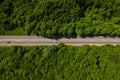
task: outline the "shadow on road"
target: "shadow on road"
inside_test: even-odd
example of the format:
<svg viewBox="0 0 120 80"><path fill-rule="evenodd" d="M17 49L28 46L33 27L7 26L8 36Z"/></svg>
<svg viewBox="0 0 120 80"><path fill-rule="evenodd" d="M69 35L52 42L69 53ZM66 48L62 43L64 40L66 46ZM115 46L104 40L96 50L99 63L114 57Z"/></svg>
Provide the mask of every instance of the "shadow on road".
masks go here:
<svg viewBox="0 0 120 80"><path fill-rule="evenodd" d="M43 36L41 37L52 39L58 40L62 38L65 38L69 39L74 38L74 39L79 37L82 38L86 38L86 37L90 38L94 38L94 36L79 36L73 35L75 36L50 36L52 37Z"/></svg>
<svg viewBox="0 0 120 80"><path fill-rule="evenodd" d="M66 38L69 39L73 38L77 38L77 36L52 36L50 37L44 36L41 37L52 39L58 40L62 38Z"/></svg>
<svg viewBox="0 0 120 80"><path fill-rule="evenodd" d="M120 36L109 36L105 35L101 36L91 36L93 35L89 36L79 36L73 35L75 36L52 36L50 37L46 36L41 36L45 38L58 40L62 38L66 38L69 39L74 38L74 39L79 37L80 38L89 38L102 37L106 38L110 37L115 38L117 37L120 38ZM39 37L39 36L38 35L38 37Z"/></svg>

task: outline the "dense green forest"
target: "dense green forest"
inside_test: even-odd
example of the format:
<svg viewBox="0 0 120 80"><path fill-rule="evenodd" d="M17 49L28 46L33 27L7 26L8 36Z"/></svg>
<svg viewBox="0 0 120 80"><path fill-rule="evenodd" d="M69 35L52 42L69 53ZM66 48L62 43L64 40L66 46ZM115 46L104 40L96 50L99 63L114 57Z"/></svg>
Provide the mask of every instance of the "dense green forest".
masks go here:
<svg viewBox="0 0 120 80"><path fill-rule="evenodd" d="M75 35L82 36L80 35L86 36L93 35L97 36L98 35L120 36L120 0L0 0L0 35L13 34L20 34L33 35L31 34L46 36L70 36ZM18 31L15 30L20 30Z"/></svg>
<svg viewBox="0 0 120 80"><path fill-rule="evenodd" d="M60 44L56 46L46 46L26 47L6 47L0 48L0 80L120 80L120 45L113 46L111 45L105 45L100 47L96 46L91 46L85 45L80 47L66 46L62 44Z"/></svg>

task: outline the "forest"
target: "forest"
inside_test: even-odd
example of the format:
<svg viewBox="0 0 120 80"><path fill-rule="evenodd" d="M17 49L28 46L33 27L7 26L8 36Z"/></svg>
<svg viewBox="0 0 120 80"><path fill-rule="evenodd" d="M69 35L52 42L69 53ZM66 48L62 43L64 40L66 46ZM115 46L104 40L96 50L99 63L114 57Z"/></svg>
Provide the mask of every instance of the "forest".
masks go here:
<svg viewBox="0 0 120 80"><path fill-rule="evenodd" d="M0 50L0 80L120 80L120 45L113 46L108 44L103 46L92 46L86 45L78 47L72 46L67 46L63 44L58 44L60 45L46 46L26 47L15 46L11 47L1 47Z"/></svg>
<svg viewBox="0 0 120 80"><path fill-rule="evenodd" d="M0 35L9 35L11 34L22 35L20 34L27 35L49 36L74 36L72 35L81 36L100 36L98 35L104 36L108 35L109 36L120 36L120 0L0 0Z"/></svg>
<svg viewBox="0 0 120 80"><path fill-rule="evenodd" d="M51 36L120 36L120 0L0 0L0 35L33 35L50 37ZM0 47L0 80L120 80L120 45L115 45L115 46L107 44L103 46L97 46L93 45L91 46L87 45L79 46L70 46L66 45L62 44L50 46L31 46L27 47L24 46Z"/></svg>

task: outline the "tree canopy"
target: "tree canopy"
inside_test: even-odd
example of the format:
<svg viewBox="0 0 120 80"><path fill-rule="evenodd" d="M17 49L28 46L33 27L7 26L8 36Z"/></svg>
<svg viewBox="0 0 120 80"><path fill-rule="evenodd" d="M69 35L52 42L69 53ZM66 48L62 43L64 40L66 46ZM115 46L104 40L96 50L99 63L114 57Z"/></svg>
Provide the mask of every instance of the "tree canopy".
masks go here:
<svg viewBox="0 0 120 80"><path fill-rule="evenodd" d="M102 47L95 46L91 46L85 45L80 47L66 46L63 44L61 44L57 46L47 46L27 47L6 47L0 48L0 79L3 80L119 80L120 78L120 46L118 45L114 46L110 45L100 46Z"/></svg>
<svg viewBox="0 0 120 80"><path fill-rule="evenodd" d="M2 35L6 34L6 31L10 31L15 29L16 28L22 28L28 35L32 34L44 36L69 36L76 35L80 36L83 35L85 36L94 35L96 36L99 35L120 36L120 13L119 15L120 9L120 1L118 0L44 0L19 0L21 1L15 0L0 0L0 34Z"/></svg>

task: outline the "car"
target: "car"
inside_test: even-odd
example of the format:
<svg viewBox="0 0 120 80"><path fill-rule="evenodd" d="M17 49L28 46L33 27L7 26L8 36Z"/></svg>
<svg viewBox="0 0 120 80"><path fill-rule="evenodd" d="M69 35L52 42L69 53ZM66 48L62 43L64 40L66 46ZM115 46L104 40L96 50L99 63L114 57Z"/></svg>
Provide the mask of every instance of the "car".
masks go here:
<svg viewBox="0 0 120 80"><path fill-rule="evenodd" d="M7 43L12 43L9 41L7 41Z"/></svg>

